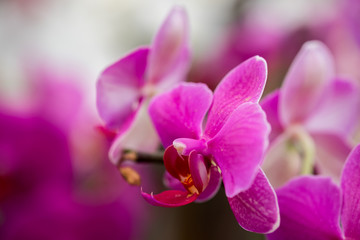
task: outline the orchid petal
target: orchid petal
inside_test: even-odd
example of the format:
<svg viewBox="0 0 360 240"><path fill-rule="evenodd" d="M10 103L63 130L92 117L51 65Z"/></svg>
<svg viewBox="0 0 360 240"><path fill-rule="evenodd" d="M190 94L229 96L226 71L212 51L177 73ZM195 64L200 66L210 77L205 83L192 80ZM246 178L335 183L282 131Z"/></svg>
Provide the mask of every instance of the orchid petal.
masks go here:
<svg viewBox="0 0 360 240"><path fill-rule="evenodd" d="M288 132L284 132L284 133L277 137L270 145L266 153L264 161L262 166L261 166L273 187L277 188L283 185L293 178L301 173L301 157L299 152L291 146L291 136Z"/></svg>
<svg viewBox="0 0 360 240"><path fill-rule="evenodd" d="M109 144L116 138L117 134L115 131L112 131L107 128L106 127L102 125L97 125L99 126L95 126L95 128L106 140Z"/></svg>
<svg viewBox="0 0 360 240"><path fill-rule="evenodd" d="M210 199L215 196L215 195L218 191L221 185L221 175L217 166L212 165L210 168L210 175L208 184L204 191L201 193L200 194L196 200L196 202L204 202Z"/></svg>
<svg viewBox="0 0 360 240"><path fill-rule="evenodd" d="M113 142L110 148L109 153L109 160L115 164L118 164L118 161L121 159L123 150L128 149L141 152L154 152L158 147L160 142L158 138L157 134L151 121L149 115L147 111L148 107L148 100L146 100L141 103L141 105L134 118L130 123L130 126L124 131L119 133ZM141 138L138 137L141 136Z"/></svg>
<svg viewBox="0 0 360 240"><path fill-rule="evenodd" d="M183 177L187 177L190 173L190 171L187 158L184 158L178 154L177 150L172 146L170 146L165 150L163 160L164 158L164 164L166 169L173 177L178 179L179 181Z"/></svg>
<svg viewBox="0 0 360 240"><path fill-rule="evenodd" d="M130 118L134 116L140 96L140 89L144 83L144 75L147 63L148 49L143 47L136 50L124 57L114 64L109 67L102 73L97 82L97 107L99 114L109 128L114 129L118 129Z"/></svg>
<svg viewBox="0 0 360 240"><path fill-rule="evenodd" d="M284 81L280 95L280 103L279 107L280 115L280 119L284 126L294 123L302 122L314 111L320 100L325 87L333 77L334 68L331 54L325 45L317 41L311 41L304 44L291 66Z"/></svg>
<svg viewBox="0 0 360 240"><path fill-rule="evenodd" d="M207 186L209 182L209 180L207 168L205 160L202 154L197 153L196 151L192 151L189 156L188 160L190 171L194 185L199 192L202 192Z"/></svg>
<svg viewBox="0 0 360 240"><path fill-rule="evenodd" d="M47 66L42 66L42 67L34 69L35 73L31 73L29 80L33 81L32 85L36 86L35 90L32 94L37 97L32 100L38 109L39 113L43 116L45 116L55 123L67 129L71 128L78 117L84 99L83 92L72 83L75 81L67 81L70 80L76 80L75 76L63 74L57 72ZM25 105L25 100L21 100L21 105ZM29 103L29 98L26 103Z"/></svg>
<svg viewBox="0 0 360 240"><path fill-rule="evenodd" d="M329 85L324 92L319 105L313 113L309 117L304 124L306 129L310 132L323 132L337 134L345 137L350 135L356 126L360 112L360 89L354 81L338 79L329 84Z"/></svg>
<svg viewBox="0 0 360 240"><path fill-rule="evenodd" d="M267 68L266 61L262 58L258 56L255 56L242 63L227 74L217 87L214 93L214 99L213 104L209 112L208 119L205 131L207 136L212 137L217 134L225 123L227 119L236 108L243 103L248 102L257 103L262 95L267 76Z"/></svg>
<svg viewBox="0 0 360 240"><path fill-rule="evenodd" d="M281 223L279 228L273 233L267 235L269 240L293 240L314 239L319 240L342 239L341 230L339 226L340 204L341 200L339 188L328 178L322 177L307 176L294 179L285 186L276 191L280 210Z"/></svg>
<svg viewBox="0 0 360 240"><path fill-rule="evenodd" d="M360 145L356 146L349 156L345 164L341 179L341 187L343 194L343 204L341 216L342 224L346 238L347 239L359 239L360 237L360 187Z"/></svg>
<svg viewBox="0 0 360 240"><path fill-rule="evenodd" d="M196 194L189 194L189 192L185 191L173 190L169 190L163 192L159 194L154 195L153 193L149 194L142 191L141 192L142 195L147 202L155 206L168 207L177 207L181 206L186 205L196 200L197 196Z"/></svg>
<svg viewBox="0 0 360 240"><path fill-rule="evenodd" d="M266 96L260 103L260 104L262 108L265 112L267 117L267 121L270 123L271 127L271 131L269 137L270 142L271 142L284 131L284 130L279 119L278 107L279 105L279 94L280 94L279 90L277 90L272 93Z"/></svg>
<svg viewBox="0 0 360 240"><path fill-rule="evenodd" d="M345 161L348 155L351 151L350 145L344 140L335 135L329 134L313 134L312 137L315 143L316 147L316 168L319 174L330 177L338 183L340 182L341 171L342 171Z"/></svg>
<svg viewBox="0 0 360 240"><path fill-rule="evenodd" d="M172 144L174 140L180 137L198 139L201 133L203 119L212 101L212 93L205 84L195 83L182 83L177 87L168 92L162 94L154 98L149 107L149 113L162 142L165 148Z"/></svg>
<svg viewBox="0 0 360 240"><path fill-rule="evenodd" d="M177 82L184 80L186 74L189 68L190 61L189 38L189 27L188 18L185 10L180 7L175 7L169 14L154 39L149 56L149 62L147 76L149 83L156 84L164 84L168 87L173 85Z"/></svg>
<svg viewBox="0 0 360 240"><path fill-rule="evenodd" d="M346 28L346 31L350 30L350 31L353 35L355 42L359 47L360 45L360 34L358 30L360 29L360 21L358 16L359 16L360 5L359 1L355 0L346 0L348 1L344 1L344 11L343 15L349 27L349 29ZM355 47L356 50L356 46L352 46L350 47L351 51L354 51L354 47Z"/></svg>
<svg viewBox="0 0 360 240"><path fill-rule="evenodd" d="M274 231L278 228L280 223L279 208L275 192L265 175L260 168L253 183L249 189L245 191L239 193L232 198L228 198L230 206L238 222L244 229L252 232L263 233L269 233Z"/></svg>
<svg viewBox="0 0 360 240"><path fill-rule="evenodd" d="M270 131L270 127L266 121L266 116L258 104L252 103L244 103L237 108L230 116L222 128L214 138L209 140L208 143L209 152L213 155L216 162L221 170L226 193L227 197L233 197L240 192L249 188L253 181L257 173L258 167L262 161L264 152L268 144L268 135Z"/></svg>

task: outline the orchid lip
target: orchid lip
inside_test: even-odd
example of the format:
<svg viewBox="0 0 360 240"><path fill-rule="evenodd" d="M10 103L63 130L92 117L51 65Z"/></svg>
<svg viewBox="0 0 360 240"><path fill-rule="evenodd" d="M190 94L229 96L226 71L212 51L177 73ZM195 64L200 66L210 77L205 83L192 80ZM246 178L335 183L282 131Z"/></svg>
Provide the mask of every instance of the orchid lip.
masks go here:
<svg viewBox="0 0 360 240"><path fill-rule="evenodd" d="M208 185L210 177L210 166L211 166L209 161L206 157L199 153L194 150L190 154L188 159L190 172L192 177L194 186L198 189L200 193L204 191Z"/></svg>
<svg viewBox="0 0 360 240"><path fill-rule="evenodd" d="M210 174L210 168L212 164L210 159L199 152L193 149L188 156L183 155L179 154L179 146L177 150L173 145L168 147L165 151L164 156L164 163L167 170L172 176L179 180L184 187L189 193L194 194L199 194L203 192L207 186L209 182ZM182 143L180 143L180 150L182 150Z"/></svg>
<svg viewBox="0 0 360 240"><path fill-rule="evenodd" d="M194 197L197 190L200 201L210 199L218 190L222 180L225 189L225 193L233 207L235 216L245 229L262 233L274 230L278 224L278 205L275 193L259 166L262 162L268 143L268 136L270 132L270 126L266 119L266 115L258 103L263 92L267 76L267 66L265 60L259 57L253 57L235 68L227 74L217 87L213 94L204 83L183 83L170 91L156 97L152 101L149 108L150 116L165 148L164 159L164 164L167 171L174 179L172 184L177 190L173 190L180 203L189 195ZM258 223L259 215L263 222ZM168 197L169 193L163 197Z"/></svg>

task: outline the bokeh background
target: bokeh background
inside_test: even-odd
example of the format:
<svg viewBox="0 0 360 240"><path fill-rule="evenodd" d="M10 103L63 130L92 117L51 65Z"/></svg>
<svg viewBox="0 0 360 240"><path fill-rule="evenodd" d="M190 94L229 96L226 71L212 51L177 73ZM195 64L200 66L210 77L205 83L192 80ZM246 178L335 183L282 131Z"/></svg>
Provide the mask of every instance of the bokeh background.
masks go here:
<svg viewBox="0 0 360 240"><path fill-rule="evenodd" d="M265 94L279 87L290 64L303 43L308 40L320 40L327 44L335 56L338 75L360 80L360 3L356 0L271 0L191 0L175 1L155 0L149 1L125 0L0 0L0 239L150 239L263 239L263 236L247 232L238 225L231 211L222 188L215 198L205 203L195 203L175 209L159 208L148 205L142 198L138 187L130 186L122 179L116 168L107 159L109 141L98 128L102 123L96 112L95 97L95 82L103 69L139 45L148 45L170 9L177 3L187 9L190 20L193 59L188 81L206 82L212 89L230 69L251 56L260 55L267 60L269 67L269 76ZM164 166L140 166L144 185L154 185L160 191Z"/></svg>

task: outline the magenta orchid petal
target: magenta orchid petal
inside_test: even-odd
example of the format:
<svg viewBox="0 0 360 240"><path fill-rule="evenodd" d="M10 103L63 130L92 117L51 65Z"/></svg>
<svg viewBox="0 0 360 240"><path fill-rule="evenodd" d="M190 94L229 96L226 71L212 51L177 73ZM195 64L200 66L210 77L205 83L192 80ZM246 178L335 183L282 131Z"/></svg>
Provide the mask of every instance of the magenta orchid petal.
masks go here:
<svg viewBox="0 0 360 240"><path fill-rule="evenodd" d="M319 105L304 123L306 129L310 132L324 132L336 134L344 136L349 136L356 126L360 112L360 90L358 85L354 82L347 80L337 79L327 86L322 97Z"/></svg>
<svg viewBox="0 0 360 240"><path fill-rule="evenodd" d="M344 233L347 239L360 239L360 182L360 145L356 146L349 156L345 164L341 179L341 187L343 194L343 204L341 216L342 224Z"/></svg>
<svg viewBox="0 0 360 240"><path fill-rule="evenodd" d="M338 183L340 182L340 178L344 163L347 157L351 150L351 145L341 138L336 135L330 134L313 134L312 137L315 143L316 149L316 170L322 175L330 177Z"/></svg>
<svg viewBox="0 0 360 240"><path fill-rule="evenodd" d="M202 192L207 186L209 182L208 172L205 160L202 154L197 153L196 151L192 151L189 156L188 160L190 171L194 185L199 192Z"/></svg>
<svg viewBox="0 0 360 240"><path fill-rule="evenodd" d="M149 62L147 76L149 83L154 84L166 84L167 86L171 86L175 83L183 80L188 70L190 62L189 37L189 29L188 18L185 10L180 7L175 7L169 14L156 35L152 45L150 54L149 55Z"/></svg>
<svg viewBox="0 0 360 240"><path fill-rule="evenodd" d="M212 93L208 87L204 84L196 83L182 83L177 87L168 92L165 93L154 98L149 107L149 113L162 142L165 148L172 144L174 140L180 137L187 138L199 139L202 131L202 125L203 119L212 101Z"/></svg>
<svg viewBox="0 0 360 240"><path fill-rule="evenodd" d="M249 102L257 103L262 95L267 76L267 68L266 61L262 58L258 56L255 56L242 63L227 74L217 87L214 93L214 99L213 104L209 112L205 133L207 136L211 137L215 136L225 123L230 114L242 103Z"/></svg>
<svg viewBox="0 0 360 240"><path fill-rule="evenodd" d="M273 233L267 235L269 240L293 240L314 239L318 240L343 239L339 225L340 207L341 200L339 188L328 178L322 177L306 176L292 180L285 186L276 191L280 210L281 223L279 228Z"/></svg>
<svg viewBox="0 0 360 240"><path fill-rule="evenodd" d="M266 96L260 103L260 104L262 108L265 112L267 117L267 121L270 123L271 127L271 131L269 137L270 142L271 142L284 131L284 129L279 119L279 114L278 110L279 102L279 90L277 90L272 93Z"/></svg>
<svg viewBox="0 0 360 240"><path fill-rule="evenodd" d="M265 114L259 105L255 103L244 103L237 108L230 116L222 128L214 138L208 141L208 145L209 151L213 156L221 171L227 197L233 197L240 192L249 188L253 181L257 173L259 166L262 161L264 152L268 144L268 135L270 131L270 127L266 120Z"/></svg>
<svg viewBox="0 0 360 240"><path fill-rule="evenodd" d="M322 96L323 90L330 80L333 79L333 74L334 68L331 54L325 45L317 41L311 41L304 44L291 66L282 85L282 90L280 93L280 106L279 104L280 119L284 127L292 123L298 123L304 121L316 108Z"/></svg>
<svg viewBox="0 0 360 240"><path fill-rule="evenodd" d="M115 164L118 164L118 162L121 158L123 149L130 149L135 151L148 152L153 152L157 149L159 142L157 134L150 119L149 115L147 111L148 105L148 100L146 100L141 103L139 108L134 118L131 122L129 122L128 127L122 127L123 131L119 132L113 142L109 150L109 160ZM137 137L141 135L141 138Z"/></svg>
<svg viewBox="0 0 360 240"><path fill-rule="evenodd" d="M196 200L197 196L196 194L188 194L190 193L186 191L172 190L168 190L158 194L154 195L153 193L149 194L142 191L141 193L145 200L149 203L155 206L168 207L177 207L181 206L186 205Z"/></svg>
<svg viewBox="0 0 360 240"><path fill-rule="evenodd" d="M142 47L132 52L104 70L97 82L97 107L99 114L106 124L108 128L117 129L121 127L129 118L133 117L138 106L137 105L140 99L140 89L144 83L144 77L149 49L144 47Z"/></svg>
<svg viewBox="0 0 360 240"><path fill-rule="evenodd" d="M235 196L231 198L228 198L231 208L240 226L249 231L261 233L269 233L275 231L279 226L280 222L279 209L275 192L264 174L260 168L253 183L249 189L245 191L239 193Z"/></svg>
<svg viewBox="0 0 360 240"><path fill-rule="evenodd" d="M218 167L213 165L213 166L210 167L210 175L208 184L204 191L201 193L200 194L196 200L196 202L204 202L212 198L218 191L221 185L221 174L219 171Z"/></svg>

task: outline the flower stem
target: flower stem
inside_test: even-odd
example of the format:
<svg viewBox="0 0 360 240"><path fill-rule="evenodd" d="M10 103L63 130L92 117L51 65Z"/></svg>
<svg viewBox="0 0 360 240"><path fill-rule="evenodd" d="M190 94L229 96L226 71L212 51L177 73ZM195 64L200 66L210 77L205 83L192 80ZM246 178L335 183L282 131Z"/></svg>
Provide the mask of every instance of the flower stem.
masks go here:
<svg viewBox="0 0 360 240"><path fill-rule="evenodd" d="M163 156L164 152L158 152L150 154L151 153L137 152L132 150L126 149L124 149L120 160L118 163L118 168L120 173L125 180L126 181L131 185L140 186L141 184L141 177L139 173L131 166L123 165L124 162L144 163L148 163L163 164Z"/></svg>
<svg viewBox="0 0 360 240"><path fill-rule="evenodd" d="M125 149L123 152L120 162L121 163L125 161L130 161L138 163L150 163L163 164L163 156L164 152L148 153L141 152L137 152L132 150Z"/></svg>

